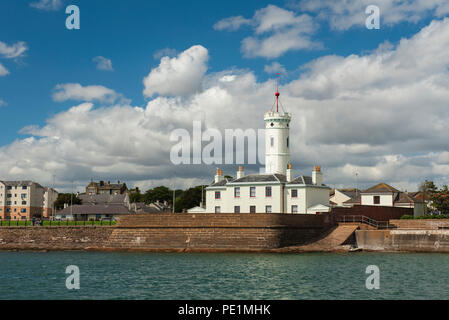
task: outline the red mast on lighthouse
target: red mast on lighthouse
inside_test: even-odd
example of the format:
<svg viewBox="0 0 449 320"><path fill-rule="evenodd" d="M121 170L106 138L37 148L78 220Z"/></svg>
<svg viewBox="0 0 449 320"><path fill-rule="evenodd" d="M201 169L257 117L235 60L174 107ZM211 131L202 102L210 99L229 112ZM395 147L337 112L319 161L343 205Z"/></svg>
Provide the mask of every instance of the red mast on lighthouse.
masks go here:
<svg viewBox="0 0 449 320"><path fill-rule="evenodd" d="M280 94L278 90L279 77L280 73L276 73L276 91L275 95L276 97L276 101L277 111L275 112L279 112L279 98Z"/></svg>

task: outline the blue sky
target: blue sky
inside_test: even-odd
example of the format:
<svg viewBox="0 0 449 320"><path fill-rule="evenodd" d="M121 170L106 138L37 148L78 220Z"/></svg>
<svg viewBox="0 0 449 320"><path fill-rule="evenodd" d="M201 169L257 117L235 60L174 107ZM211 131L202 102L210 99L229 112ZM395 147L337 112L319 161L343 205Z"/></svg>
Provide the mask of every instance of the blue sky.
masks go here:
<svg viewBox="0 0 449 320"><path fill-rule="evenodd" d="M28 125L42 125L48 117L71 106L71 103L55 103L51 97L52 90L59 83L101 84L122 93L138 105L145 105L145 99L142 94L143 86L140 80L159 63L152 55L163 48L170 48L180 52L194 44L200 44L208 48L211 56L209 67L211 71L233 67L253 70L261 81L274 76L264 72L264 66L271 60L263 58L250 59L242 57L240 50L240 41L251 33L247 27L238 32L221 32L213 29L213 25L218 21L229 16L242 15L249 18L258 9L274 2L267 1L228 1L219 3L212 1L107 1L72 1L64 3L80 6L82 27L79 31L67 30L65 26L66 15L63 8L57 11L43 11L30 7L30 1L1 1L0 40L7 43L25 41L29 49L17 63L8 60L5 64L13 72L7 77L0 78L0 97L8 103L8 107L0 108L0 121L4 134L0 135L0 145L7 144L19 137L18 130ZM331 54L346 55L375 49L384 40L394 42L417 31L428 22L430 16L417 24L404 23L385 32L375 31L360 28L346 32L332 31L324 25L319 28L317 36L325 45L324 49L298 52L288 52L277 60L292 72L303 64L320 56ZM92 58L96 56L105 56L113 61L114 72L98 71ZM17 117L17 109L25 115ZM274 3L285 7L285 2Z"/></svg>
<svg viewBox="0 0 449 320"><path fill-rule="evenodd" d="M165 48L171 59L197 44L207 49L207 77L222 72L253 75L255 87L271 86L275 71L265 72L266 67L275 63L282 66L281 86L285 86L286 101L293 101L295 90L308 90L299 79L311 79L320 67L316 64L304 68L307 63L313 63L322 57L327 62L334 56L346 59L352 55L359 57L369 56L375 60L373 53L385 42L389 43L386 50L397 50L400 39L411 39L434 21L442 21L447 14L447 7L437 1L403 1L402 6L396 1L378 0L381 11L381 30L369 30L364 26L366 1L349 1L339 7L332 1L267 1L255 0L217 2L213 1L111 1L87 0L82 1L54 0L6 0L0 2L0 41L9 47L22 41L28 50L14 59L0 56L0 63L9 73L0 77L0 124L2 131L0 138L0 154L13 149L16 143L30 137L37 139L46 138L45 134L21 130L30 126L44 130L48 120L64 114L84 101L80 98L54 99L56 85L77 84L83 87L98 86L108 88L123 97L130 106L145 109L151 101L158 102L164 96L174 100L178 94L161 94L157 90L153 96L145 96L143 79L159 66L161 57L158 52ZM264 9L279 10L296 18L306 14L310 20L309 29L303 36L313 43L320 43L318 48L287 49L277 56L249 56L242 48L242 41L251 37L262 41L280 30L275 28L267 32L256 32L268 14L257 20L254 15ZM329 137L323 138L321 133L311 134L308 144L366 145L369 150L364 157L348 160L352 165L377 170L384 159L373 161L370 155L380 145L388 144L371 136L359 141L334 141ZM121 177L144 187L166 181L158 175L143 174L127 171L115 173L112 168L95 170L93 161L79 166L91 168L79 177L80 186L89 175L98 178ZM423 142L423 149L415 146L395 153L393 144L377 156L401 156L414 163L422 161L429 166L432 161L426 158L447 152L438 146L433 149ZM26 165L15 171L9 166L0 167L0 178L28 178L50 181L50 169L44 172L28 170ZM329 177L335 185L347 185L352 180L344 168L347 163L329 160L328 167L334 171ZM65 26L65 7L71 3L79 6L81 14L81 30L68 30ZM220 29L215 26L219 21L238 16L252 21L242 25L236 30ZM186 184L209 180L208 175L198 176L200 169L195 168L183 178ZM395 182L405 187L413 187L422 177L408 179L406 173L386 182ZM111 61L113 70L99 70L93 59L100 56ZM92 109L111 107L120 103L97 98ZM154 170L162 162L148 163L135 159L128 162L143 164L143 171ZM67 184L68 178L63 178L73 167L66 162L66 168L59 173L61 188ZM311 164L298 154L298 168L308 170ZM312 91L321 97L325 92L315 92L316 86L302 95L314 103L323 99L315 97L307 98L307 94ZM445 182L446 177L430 170L426 177ZM343 123L337 131L342 132L354 124ZM271 106L271 94L267 89L266 108ZM365 183L375 182L376 175L371 173ZM280 32L289 32L292 27L287 23ZM49 6L43 9L32 5L40 2ZM362 135L356 129L347 136ZM330 109L335 102L330 98L327 103ZM385 127L381 124L373 129L377 132ZM298 113L305 115L309 110L298 109ZM324 154L313 153L318 158L326 158ZM29 162L36 166L35 159L30 156ZM260 106L260 118L266 109ZM388 179L388 176L378 175L378 179ZM395 125L383 123L393 130ZM338 123L340 119L327 119ZM189 100L184 94L180 99ZM235 100L246 98L234 96Z"/></svg>

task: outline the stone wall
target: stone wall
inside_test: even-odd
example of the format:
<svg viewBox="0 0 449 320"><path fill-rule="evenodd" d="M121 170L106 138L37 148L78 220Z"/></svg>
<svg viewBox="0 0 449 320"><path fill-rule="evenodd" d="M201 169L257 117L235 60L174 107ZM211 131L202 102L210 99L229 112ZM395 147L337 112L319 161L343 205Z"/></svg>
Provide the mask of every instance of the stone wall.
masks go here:
<svg viewBox="0 0 449 320"><path fill-rule="evenodd" d="M398 228L403 229L424 229L429 230L436 229L434 230L445 228L449 228L449 219L406 219L402 220L390 220L390 223Z"/></svg>
<svg viewBox="0 0 449 320"><path fill-rule="evenodd" d="M393 251L416 252L449 252L449 230L405 230L401 229L399 230L356 230L356 236L357 246L363 250L374 251Z"/></svg>
<svg viewBox="0 0 449 320"><path fill-rule="evenodd" d="M147 214L145 215L132 215L121 217L118 224L113 227L97 227L93 226L79 227L0 227L0 250L17 249L73 250L82 249L121 250L159 250L182 251L187 250L196 251L240 251L265 250L306 243L324 233L332 226L332 222L328 215L292 215L270 214Z"/></svg>
<svg viewBox="0 0 449 320"><path fill-rule="evenodd" d="M60 227L36 227L0 227L0 250L10 250L14 249L25 250L77 250L93 248L106 248L111 234L114 227L97 227L93 226L85 227L72 227L68 226Z"/></svg>
<svg viewBox="0 0 449 320"><path fill-rule="evenodd" d="M328 215L295 215L273 214L224 214L169 214L135 215L122 217L119 222L110 239L110 246L114 248L131 248L138 249L173 250L177 249L186 250L261 250L301 244L305 243L325 232L332 224Z"/></svg>

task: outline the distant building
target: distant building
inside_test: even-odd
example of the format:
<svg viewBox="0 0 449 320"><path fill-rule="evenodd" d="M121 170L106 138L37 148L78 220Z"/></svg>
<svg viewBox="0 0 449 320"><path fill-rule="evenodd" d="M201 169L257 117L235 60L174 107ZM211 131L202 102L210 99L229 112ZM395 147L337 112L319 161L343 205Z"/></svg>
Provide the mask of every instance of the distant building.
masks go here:
<svg viewBox="0 0 449 320"><path fill-rule="evenodd" d="M116 206L100 205L75 205L73 206L64 208L64 209L56 212L55 216L54 216L56 220L75 220L80 221L103 220L115 220L123 215L127 215L132 213L127 207L120 205Z"/></svg>
<svg viewBox="0 0 449 320"><path fill-rule="evenodd" d="M126 194L93 194L95 195L81 194L77 196L82 202L83 205L105 205L112 206L119 205L124 206L129 208L130 206L129 195L125 193Z"/></svg>
<svg viewBox="0 0 449 320"><path fill-rule="evenodd" d="M344 206L364 205L375 206L402 207L400 208L412 208L414 212L415 217L423 215L424 211L424 202L412 196L411 193L403 192L385 183L380 183L363 191L361 191L359 195L348 200L343 203Z"/></svg>
<svg viewBox="0 0 449 320"><path fill-rule="evenodd" d="M150 204L146 204L143 202L131 203L130 208L131 206L131 211L132 211L139 214L156 213L172 212L172 207L168 205L168 203L164 201L164 202L157 201L155 202Z"/></svg>
<svg viewBox="0 0 449 320"><path fill-rule="evenodd" d="M111 219L116 220L119 216L133 213L132 212L130 207L129 194L106 194L88 195L86 194L77 196L82 200L82 205L77 205L69 206L57 212L55 215L55 220L75 220L82 221Z"/></svg>
<svg viewBox="0 0 449 320"><path fill-rule="evenodd" d="M126 183L122 183L119 181L116 183L111 183L109 180L106 184L104 181L97 182L91 181L87 187L86 188L86 194L89 195L98 195L107 194L112 195L128 193L128 189L126 185Z"/></svg>
<svg viewBox="0 0 449 320"><path fill-rule="evenodd" d="M0 219L19 220L31 219L33 217L42 217L44 210L44 187L37 183L32 181L0 181Z"/></svg>
<svg viewBox="0 0 449 320"><path fill-rule="evenodd" d="M48 218L52 216L54 212L54 204L58 197L58 192L54 189L49 187L45 187L44 190L43 212L43 218Z"/></svg>
<svg viewBox="0 0 449 320"><path fill-rule="evenodd" d="M187 210L187 213L206 213L206 209L202 206L196 206Z"/></svg>

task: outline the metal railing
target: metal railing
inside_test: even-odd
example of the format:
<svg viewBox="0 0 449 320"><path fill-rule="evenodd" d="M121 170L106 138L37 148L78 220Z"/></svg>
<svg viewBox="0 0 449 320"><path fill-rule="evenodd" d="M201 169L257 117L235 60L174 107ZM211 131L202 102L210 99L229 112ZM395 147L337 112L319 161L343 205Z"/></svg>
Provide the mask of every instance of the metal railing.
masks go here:
<svg viewBox="0 0 449 320"><path fill-rule="evenodd" d="M117 223L115 220L92 220L88 221L84 220L28 220L18 220L4 219L0 221L0 227L30 227L34 226L36 227L43 226L47 227L49 226L53 227L62 226L111 226Z"/></svg>
<svg viewBox="0 0 449 320"><path fill-rule="evenodd" d="M350 223L362 223L374 227L378 229L389 229L395 227L388 222L390 221L377 221L369 217L361 215L346 215L344 216L340 216L336 218L337 222Z"/></svg>

